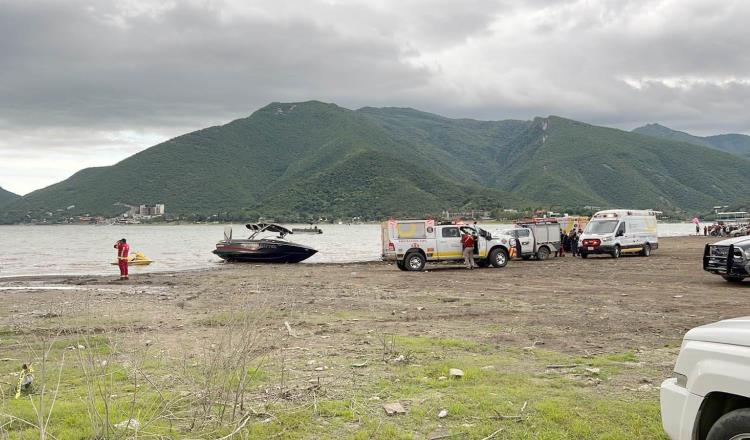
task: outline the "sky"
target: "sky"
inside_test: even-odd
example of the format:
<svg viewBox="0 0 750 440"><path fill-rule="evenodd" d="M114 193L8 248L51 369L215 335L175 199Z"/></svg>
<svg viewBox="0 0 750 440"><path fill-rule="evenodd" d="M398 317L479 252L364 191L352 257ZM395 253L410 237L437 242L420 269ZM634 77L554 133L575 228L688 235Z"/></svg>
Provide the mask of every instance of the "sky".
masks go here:
<svg viewBox="0 0 750 440"><path fill-rule="evenodd" d="M140 0L1 0L0 5L0 187L21 194L53 184L86 167L110 165L148 147L181 134L247 116L270 102L295 102L316 99L354 109L365 106L411 107L448 116L490 120L525 119L553 114L591 123L629 129L654 121L693 134L750 133L750 27L750 0L609 0L589 1L537 0L515 1L471 0L277 0L273 1L227 0L144 1Z"/></svg>

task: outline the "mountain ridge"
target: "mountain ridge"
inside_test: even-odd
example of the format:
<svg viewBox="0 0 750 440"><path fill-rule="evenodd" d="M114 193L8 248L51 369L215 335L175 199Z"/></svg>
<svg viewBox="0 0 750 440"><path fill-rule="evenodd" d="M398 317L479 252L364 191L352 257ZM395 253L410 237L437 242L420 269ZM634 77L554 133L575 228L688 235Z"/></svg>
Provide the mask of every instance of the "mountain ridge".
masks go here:
<svg viewBox="0 0 750 440"><path fill-rule="evenodd" d="M0 188L0 207L1 207L21 197L21 196L10 191L6 190L1 187Z"/></svg>
<svg viewBox="0 0 750 440"><path fill-rule="evenodd" d="M490 209L504 207L549 207L559 209L588 205L662 209L677 212L700 212L720 203L731 204L746 200L740 188L750 186L750 161L688 142L661 138L593 125L557 116L539 117L529 121L515 120L487 121L449 118L409 108L363 107L354 111L318 100L298 103L271 103L253 112L250 116L181 135L137 153L112 166L84 169L63 181L27 195L8 204L0 215L0 223L50 217L46 212L114 216L124 211L120 204L164 203L171 214L247 218L266 216L288 220L365 216L369 218L435 215L446 209ZM733 186L722 185L722 173L734 180Z"/></svg>
<svg viewBox="0 0 750 440"><path fill-rule="evenodd" d="M693 135L689 133L672 129L658 123L652 123L633 129L632 132L643 134L659 138L688 142L736 155L746 158L750 158L750 136L736 133L722 134L702 137Z"/></svg>

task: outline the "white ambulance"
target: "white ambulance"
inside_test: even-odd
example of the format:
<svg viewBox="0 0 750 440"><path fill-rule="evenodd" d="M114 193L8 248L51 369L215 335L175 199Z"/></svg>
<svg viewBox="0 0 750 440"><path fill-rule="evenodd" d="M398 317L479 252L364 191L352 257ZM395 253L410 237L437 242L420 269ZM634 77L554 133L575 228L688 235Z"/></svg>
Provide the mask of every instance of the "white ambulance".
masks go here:
<svg viewBox="0 0 750 440"><path fill-rule="evenodd" d="M382 257L384 261L394 261L399 269L407 271L423 271L427 261L438 262L444 261L463 262L463 252L461 237L463 233L467 232L477 237L474 252L475 263L481 267L503 267L507 264L509 256L509 250L513 245L511 236L505 235L496 237L481 228L466 224L438 224L433 220L391 220L382 224L381 228L382 236Z"/></svg>
<svg viewBox="0 0 750 440"><path fill-rule="evenodd" d="M635 253L648 257L653 249L658 249L657 224L657 211L647 210L636 210L616 209L597 212L593 215L579 239L579 250L582 258L586 258L592 254L608 254L617 259L624 253Z"/></svg>

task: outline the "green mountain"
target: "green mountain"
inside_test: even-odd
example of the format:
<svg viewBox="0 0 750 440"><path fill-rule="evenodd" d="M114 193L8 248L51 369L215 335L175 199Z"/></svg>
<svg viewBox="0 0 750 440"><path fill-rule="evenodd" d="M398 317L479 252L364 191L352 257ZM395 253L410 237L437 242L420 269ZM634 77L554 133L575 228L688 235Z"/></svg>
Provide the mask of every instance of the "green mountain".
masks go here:
<svg viewBox="0 0 750 440"><path fill-rule="evenodd" d="M13 201L0 212L0 222L84 214L117 215L125 210L123 204L165 203L168 214L193 214L251 218L262 215L288 220L358 216L372 218L437 214L444 210L540 206L553 207L612 206L698 212L718 204L744 203L743 189L750 185L750 162L688 142L669 140L586 124L558 117L538 118L532 121L482 121L449 118L405 108L363 108L355 111L314 101L302 103L273 103L240 120L183 135L140 152L112 166L82 170L66 180Z"/></svg>
<svg viewBox="0 0 750 440"><path fill-rule="evenodd" d="M6 190L1 187L0 188L0 207L6 205L12 201L17 199L21 197L20 196L16 194Z"/></svg>
<svg viewBox="0 0 750 440"><path fill-rule="evenodd" d="M671 129L659 124L648 124L633 130L634 132L660 138L686 142L707 147L748 158L750 158L750 136L741 134L725 134L702 137L696 136L683 132Z"/></svg>

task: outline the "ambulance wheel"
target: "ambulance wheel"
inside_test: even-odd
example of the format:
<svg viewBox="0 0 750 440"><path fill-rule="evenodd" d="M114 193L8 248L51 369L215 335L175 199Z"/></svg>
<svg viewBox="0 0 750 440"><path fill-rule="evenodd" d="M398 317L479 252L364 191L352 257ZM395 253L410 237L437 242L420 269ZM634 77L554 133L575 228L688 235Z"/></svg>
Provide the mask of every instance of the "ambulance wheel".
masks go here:
<svg viewBox="0 0 750 440"><path fill-rule="evenodd" d="M424 269L426 261L425 257L421 254L417 252L414 252L407 254L404 260L405 266L406 271L421 271Z"/></svg>
<svg viewBox="0 0 750 440"><path fill-rule="evenodd" d="M403 261L396 261L396 264L399 269L403 271L407 270L406 269L405 262Z"/></svg>
<svg viewBox="0 0 750 440"><path fill-rule="evenodd" d="M508 261L508 255L507 251L501 248L495 248L490 252L489 259L490 263L493 267L498 268L506 266Z"/></svg>
<svg viewBox="0 0 750 440"><path fill-rule="evenodd" d="M550 251L547 247L543 246L538 249L536 256L538 260L545 260L549 257L550 253Z"/></svg>
<svg viewBox="0 0 750 440"><path fill-rule="evenodd" d="M611 253L612 257L616 259L620 257L621 253L621 249L619 245L615 245L615 246Z"/></svg>
<svg viewBox="0 0 750 440"><path fill-rule="evenodd" d="M651 247L647 242L646 245L645 243L641 252L641 255L645 257L649 257L651 252Z"/></svg>

